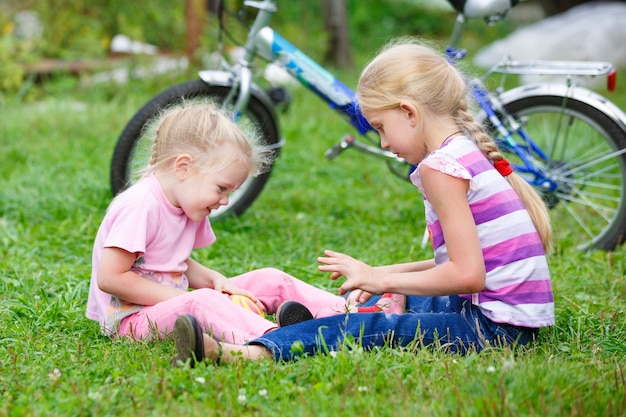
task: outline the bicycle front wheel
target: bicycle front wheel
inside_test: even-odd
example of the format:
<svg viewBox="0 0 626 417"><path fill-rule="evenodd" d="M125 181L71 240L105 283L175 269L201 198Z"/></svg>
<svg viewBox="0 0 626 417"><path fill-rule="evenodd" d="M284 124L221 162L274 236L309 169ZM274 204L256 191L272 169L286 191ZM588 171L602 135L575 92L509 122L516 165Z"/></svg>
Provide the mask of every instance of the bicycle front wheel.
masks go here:
<svg viewBox="0 0 626 417"><path fill-rule="evenodd" d="M535 144L534 148L523 142L534 166L556 185L556 189L547 190L538 185L538 190L550 208L555 241L562 246L570 244L585 250L594 249L613 250L625 240L626 228L626 133L617 122L597 108L577 99L545 95L536 95L504 103L505 109L521 124L522 128ZM506 155L512 162L521 164L515 155Z"/></svg>
<svg viewBox="0 0 626 417"><path fill-rule="evenodd" d="M217 105L222 105L232 88L225 86L208 85L201 80L194 80L174 86L160 93L143 106L133 117L126 126L119 138L114 151L111 166L111 186L114 196L138 180L148 165L153 139L144 135L144 127L162 110L185 100L200 98L212 101ZM258 132L264 145L274 148L274 160L280 153L278 125L270 108L252 95L246 109L236 123L242 125L247 125ZM214 220L230 215L240 215L248 208L260 193L268 179L271 171L268 171L255 177L249 177L240 188L234 191L229 198L229 204L211 213L210 217Z"/></svg>

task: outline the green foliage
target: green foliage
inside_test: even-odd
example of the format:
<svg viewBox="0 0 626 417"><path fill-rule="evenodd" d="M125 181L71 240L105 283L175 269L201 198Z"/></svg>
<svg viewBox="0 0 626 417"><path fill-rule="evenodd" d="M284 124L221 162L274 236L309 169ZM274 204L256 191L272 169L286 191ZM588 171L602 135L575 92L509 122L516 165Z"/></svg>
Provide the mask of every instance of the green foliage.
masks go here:
<svg viewBox="0 0 626 417"><path fill-rule="evenodd" d="M25 73L22 63L31 61L34 56L33 50L34 44L33 40L27 39L20 39L13 35L14 29L14 24L6 13L0 13L0 60L3 63L0 66L0 92L5 91L15 91L19 88L23 81ZM0 4L0 12L4 10Z"/></svg>
<svg viewBox="0 0 626 417"><path fill-rule="evenodd" d="M4 63L0 67L0 91L13 90L17 89L22 83L24 75L24 68L14 60L16 53L19 54L16 42L10 37L1 35L0 38L0 62Z"/></svg>
<svg viewBox="0 0 626 417"><path fill-rule="evenodd" d="M112 36L122 33L136 40L159 45L162 49L179 50L184 46L184 34L185 27L184 2L172 2L165 0L156 0L141 3L116 0L75 1L71 0L52 0L44 2L18 2L9 0L7 6L12 13L8 17L20 11L28 10L36 13L43 27L43 35L37 41L37 51L41 57L54 58L83 58L104 56L107 52Z"/></svg>
<svg viewBox="0 0 626 417"><path fill-rule="evenodd" d="M24 65L46 59L83 60L106 57L113 37L117 34L124 34L134 40L155 45L162 51L183 51L185 43L185 17L183 1L154 0L147 2L130 2L123 0L111 0L77 1L73 0L25 1L9 0L0 4L0 59L3 64L0 70L0 92L16 93L24 80L25 74ZM28 38L21 37L16 31L15 19L17 14L25 11L34 12L40 22L42 33Z"/></svg>
<svg viewBox="0 0 626 417"><path fill-rule="evenodd" d="M367 7L362 7L363 3L358 1L349 1L349 20L352 37L352 43L354 50L360 53L366 53L370 55L391 38L398 36L420 36L425 38L436 39L444 38L450 34L454 21L454 13L449 11L428 10L417 2L409 0L376 0L367 2Z"/></svg>

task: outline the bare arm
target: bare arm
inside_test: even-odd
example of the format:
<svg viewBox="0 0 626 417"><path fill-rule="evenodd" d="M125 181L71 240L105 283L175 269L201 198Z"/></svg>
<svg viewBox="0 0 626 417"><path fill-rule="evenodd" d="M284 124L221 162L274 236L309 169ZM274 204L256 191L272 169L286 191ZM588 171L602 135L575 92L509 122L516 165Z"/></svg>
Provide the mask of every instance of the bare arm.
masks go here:
<svg viewBox="0 0 626 417"><path fill-rule="evenodd" d="M486 276L484 261L475 222L467 200L467 194L469 187L469 181L444 174L427 166L421 166L420 171L420 176L425 193L438 216L446 244L449 261L422 273L430 283L435 295L441 295L478 292L484 288Z"/></svg>
<svg viewBox="0 0 626 417"><path fill-rule="evenodd" d="M130 270L138 256L134 253L131 253L119 248L104 248L102 254L97 275L98 288L103 291L119 298L135 304L144 305L152 305L184 293L184 291L171 287L144 278Z"/></svg>
<svg viewBox="0 0 626 417"><path fill-rule="evenodd" d="M131 253L119 248L104 248L101 258L97 277L99 289L105 292L131 303L142 305L153 305L187 292L185 291L161 284L142 277L130 270L137 257L136 253ZM218 291L230 294L238 294L245 295L251 298L264 310L263 306L251 292L240 289L233 284L224 276L218 272L205 267L193 260L188 258L188 268L186 275L192 288L213 288Z"/></svg>
<svg viewBox="0 0 626 417"><path fill-rule="evenodd" d="M265 311L265 306L257 299L255 295L248 291L235 286L227 277L220 273L203 265L188 257L187 262L188 268L186 275L192 288L212 288L222 293L244 295L253 300L262 311Z"/></svg>
<svg viewBox="0 0 626 417"><path fill-rule="evenodd" d="M375 268L387 274L422 271L432 268L436 265L435 264L433 259L426 260L413 262L381 266Z"/></svg>
<svg viewBox="0 0 626 417"><path fill-rule="evenodd" d="M373 267L375 269L383 274L400 273L406 272L421 271L434 267L434 259L414 262L380 266ZM352 291L348 299L353 303L366 303L371 297L374 294L360 289L357 289ZM342 275L334 272L330 279L336 279Z"/></svg>
<svg viewBox="0 0 626 417"><path fill-rule="evenodd" d="M227 280L227 279L224 275L201 264L189 257L186 262L188 266L186 273L191 288L210 288L217 289L217 287L221 287L221 282Z"/></svg>

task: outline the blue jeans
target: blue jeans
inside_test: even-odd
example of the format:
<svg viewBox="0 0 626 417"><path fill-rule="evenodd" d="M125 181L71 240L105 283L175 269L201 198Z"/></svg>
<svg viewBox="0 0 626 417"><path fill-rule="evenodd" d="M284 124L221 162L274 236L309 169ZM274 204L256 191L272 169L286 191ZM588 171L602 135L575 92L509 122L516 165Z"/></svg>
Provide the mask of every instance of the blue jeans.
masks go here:
<svg viewBox="0 0 626 417"><path fill-rule="evenodd" d="M400 315L387 315L383 313L360 313L344 314L311 320L277 329L251 341L250 344L264 346L271 351L276 360L289 360L304 354L311 355L336 351L347 340L353 340L360 346L368 350L378 346L406 346L415 342L420 346L440 346L450 352L464 354L473 351L478 352L489 346L512 346L525 345L536 337L538 329L529 328L494 322L484 316L480 310L470 302L457 296L433 297L423 297L409 296L406 303L407 313ZM300 347L292 350L292 345L296 342L301 342ZM377 298L373 297L366 304L374 304Z"/></svg>

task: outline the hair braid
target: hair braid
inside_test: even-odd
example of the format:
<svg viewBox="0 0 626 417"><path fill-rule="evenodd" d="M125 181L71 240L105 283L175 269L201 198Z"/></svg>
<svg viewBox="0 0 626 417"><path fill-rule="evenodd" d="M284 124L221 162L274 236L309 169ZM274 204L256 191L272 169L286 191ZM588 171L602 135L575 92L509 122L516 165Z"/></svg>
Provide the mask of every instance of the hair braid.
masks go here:
<svg viewBox="0 0 626 417"><path fill-rule="evenodd" d="M523 202L540 236L545 253L549 253L551 249L552 232L550 218L548 210L544 202L539 195L526 180L514 172L505 177ZM466 136L474 140L479 148L491 163L504 159L497 146L481 125L477 123L472 115L466 106L461 106L455 114L455 120Z"/></svg>

